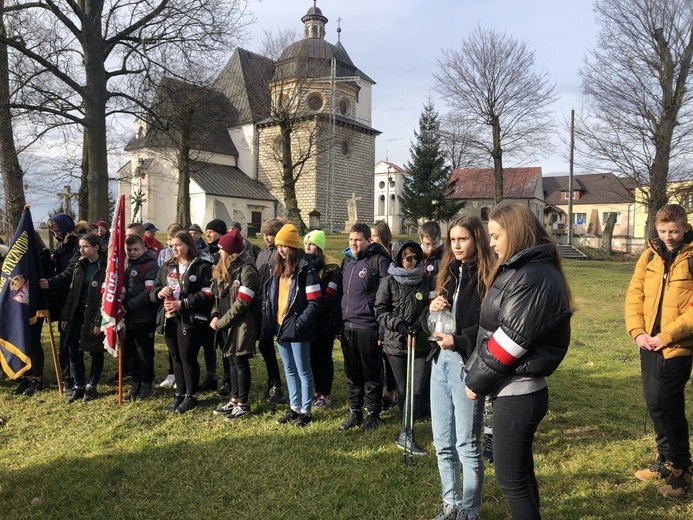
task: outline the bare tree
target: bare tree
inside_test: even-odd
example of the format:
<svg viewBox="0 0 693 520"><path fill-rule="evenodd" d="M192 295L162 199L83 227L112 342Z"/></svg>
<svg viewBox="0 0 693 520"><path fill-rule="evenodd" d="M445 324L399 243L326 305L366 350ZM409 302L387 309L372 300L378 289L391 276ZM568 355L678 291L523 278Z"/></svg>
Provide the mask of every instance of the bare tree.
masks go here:
<svg viewBox="0 0 693 520"><path fill-rule="evenodd" d="M446 158L452 170L484 166L488 161L488 156L479 151L477 147L473 146L474 141L474 137L465 125L456 118L454 114L448 114L441 119L440 135L442 148Z"/></svg>
<svg viewBox="0 0 693 520"><path fill-rule="evenodd" d="M153 102L146 113L142 113L142 118L147 124L147 132L142 138L135 136L134 140L143 141L135 145L156 148L162 158L175 165L178 173L178 185L176 221L186 226L191 224L190 197L190 174L193 168L201 168L207 161L205 151L221 139L231 141L226 130L230 123L232 109L228 100L222 93L207 87L170 78L164 78L159 85ZM142 200L144 193L134 193L135 202Z"/></svg>
<svg viewBox="0 0 693 520"><path fill-rule="evenodd" d="M23 180L24 175L18 159L14 138L12 116L9 106L10 98L10 84L8 50L6 45L0 42L0 166L4 190L5 216L6 221L2 227L7 228L8 232L14 231L19 223L26 202L24 193ZM4 0L0 0L0 37L6 36L5 19L2 9L4 5Z"/></svg>
<svg viewBox="0 0 693 520"><path fill-rule="evenodd" d="M280 29L276 35L271 31L264 30L261 45L260 54L275 61L279 59L284 50L290 45L298 40L299 36L297 31L294 29Z"/></svg>
<svg viewBox="0 0 693 520"><path fill-rule="evenodd" d="M622 174L633 179L645 195L648 213L648 231L653 232L656 211L668 202L667 182L682 175L678 168L678 161L693 151L693 107L687 88L693 55L693 4L688 0L598 0L594 6L601 28L595 49L590 53L582 70L582 89L586 97L587 113L581 116L576 127L576 138L583 152L596 161L606 163Z"/></svg>
<svg viewBox="0 0 693 520"><path fill-rule="evenodd" d="M455 49L446 49L438 62L438 70L434 75L437 81L436 89L454 111L455 118L467 128L471 138L470 145L484 152L493 162L495 185L495 202L500 202L503 197L503 159L505 152L517 161L537 155L545 155L551 150L550 135L553 129L553 119L548 107L558 98L554 84L550 82L546 72L534 73L534 52L527 49L524 43L504 33L478 28Z"/></svg>
<svg viewBox="0 0 693 520"><path fill-rule="evenodd" d="M117 0L56 0L38 1L6 0L3 12L14 13L28 23L1 37L0 41L30 60L31 67L21 72L22 84L20 95L11 107L21 110L33 111L81 126L84 133L83 177L88 189L88 197L82 197L81 202L88 205L85 217L93 221L108 212L107 118L116 112L142 110L150 103L146 95L164 74L175 76L196 66L216 64L221 53L226 53L231 45L245 37L247 0L228 0L210 3L205 0L140 0L136 2L121 2Z"/></svg>

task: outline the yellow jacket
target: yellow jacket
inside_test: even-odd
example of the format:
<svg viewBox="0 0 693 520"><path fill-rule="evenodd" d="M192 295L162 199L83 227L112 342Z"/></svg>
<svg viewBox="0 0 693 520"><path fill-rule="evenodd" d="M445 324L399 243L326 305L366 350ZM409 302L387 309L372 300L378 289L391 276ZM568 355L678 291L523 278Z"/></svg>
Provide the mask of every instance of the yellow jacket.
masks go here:
<svg viewBox="0 0 693 520"><path fill-rule="evenodd" d="M649 242L649 247L641 255L636 265L625 299L625 321L627 332L634 338L643 333L651 335L661 300L661 316L659 337L665 346L662 352L665 359L681 356L693 356L693 279L689 266L689 260L693 255L693 243L685 244L675 257L665 281L664 276L664 262L657 250L658 239Z"/></svg>

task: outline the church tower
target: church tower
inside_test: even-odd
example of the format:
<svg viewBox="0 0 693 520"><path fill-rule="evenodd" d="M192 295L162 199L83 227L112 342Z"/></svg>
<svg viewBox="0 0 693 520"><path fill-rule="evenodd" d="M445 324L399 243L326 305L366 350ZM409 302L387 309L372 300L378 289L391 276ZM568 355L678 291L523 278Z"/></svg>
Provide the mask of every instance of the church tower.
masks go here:
<svg viewBox="0 0 693 520"><path fill-rule="evenodd" d="M340 40L335 46L325 39L328 20L315 3L301 19L305 38L288 46L277 61L269 87L272 106L268 118L258 124L259 146L260 151L258 178L278 199L280 208L292 220L296 220L297 209L307 228L320 228L330 231L343 231L347 216L347 199L357 199L358 221L369 223L373 221L373 208L370 202L373 197L372 173L375 160L375 139L379 132L371 127L371 90L375 82L355 66Z"/></svg>

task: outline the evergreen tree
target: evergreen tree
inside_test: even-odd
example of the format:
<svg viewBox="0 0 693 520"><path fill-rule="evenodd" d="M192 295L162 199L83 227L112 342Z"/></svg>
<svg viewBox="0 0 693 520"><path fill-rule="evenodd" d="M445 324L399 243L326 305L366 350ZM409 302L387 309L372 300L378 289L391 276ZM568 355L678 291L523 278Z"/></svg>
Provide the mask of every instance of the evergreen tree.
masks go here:
<svg viewBox="0 0 693 520"><path fill-rule="evenodd" d="M412 221L417 221L422 218L427 220L448 221L453 218L464 205L463 201L447 198L454 187L454 181L450 182L451 168L445 164L445 154L443 150L440 128L440 119L434 105L433 100L429 97L419 118L419 130L415 134L415 140L410 148L411 160L406 166L409 176L405 180L402 193L400 197L400 205L405 216Z"/></svg>

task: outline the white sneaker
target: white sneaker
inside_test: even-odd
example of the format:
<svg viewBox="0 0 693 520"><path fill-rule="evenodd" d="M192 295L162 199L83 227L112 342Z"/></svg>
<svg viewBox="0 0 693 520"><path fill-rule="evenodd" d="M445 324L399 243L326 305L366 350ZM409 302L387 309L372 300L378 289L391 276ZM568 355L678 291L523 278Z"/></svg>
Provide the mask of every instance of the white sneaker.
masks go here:
<svg viewBox="0 0 693 520"><path fill-rule="evenodd" d="M173 388L175 384L175 378L173 374L168 374L166 378L161 382L159 386L162 388Z"/></svg>

